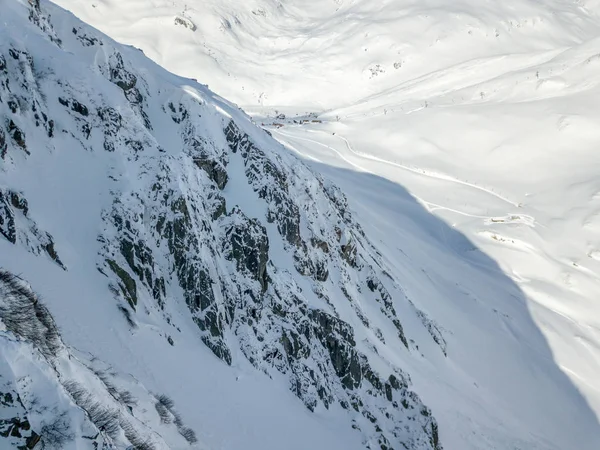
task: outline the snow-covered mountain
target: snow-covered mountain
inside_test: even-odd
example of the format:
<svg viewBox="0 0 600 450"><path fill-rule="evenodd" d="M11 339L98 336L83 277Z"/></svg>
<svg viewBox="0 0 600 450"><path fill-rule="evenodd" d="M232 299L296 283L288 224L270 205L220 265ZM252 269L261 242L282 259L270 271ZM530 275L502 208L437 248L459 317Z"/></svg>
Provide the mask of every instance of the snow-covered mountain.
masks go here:
<svg viewBox="0 0 600 450"><path fill-rule="evenodd" d="M600 26L597 14L600 9L597 0L514 0L507 2L464 0L383 0L376 2L365 0L250 0L242 2L234 0L153 0L151 9L145 0L58 0L60 4L116 39L142 48L150 58L180 75L200 78L216 92L242 105L264 105L272 108L287 107L317 111L353 105L371 96L394 90L402 83L419 84L420 78L429 74L443 74L453 67L464 84L473 84L476 75L483 81L502 71L516 70L510 55L520 55L521 67L538 64L553 53L598 36ZM445 78L444 87L455 91L459 80ZM427 100L425 93L414 94L418 100ZM501 69L490 66L496 60ZM470 69L464 65L471 61Z"/></svg>
<svg viewBox="0 0 600 450"><path fill-rule="evenodd" d="M434 113L477 90L467 82L455 93L465 67L423 80L415 90L396 76L373 86L373 78L386 79L379 63L343 78L359 60L354 52L322 47L340 29L386 48L379 26L409 15L392 2L381 5L305 2L202 3L204 16L194 15L194 5L157 2L86 3L60 2L122 41L125 28L153 58L181 74L193 76L244 103L245 89L271 111L280 103L288 116L252 118L196 81L167 73L136 48L119 44L48 1L2 0L0 11L0 273L0 446L47 448L296 449L319 448L424 449L596 449L600 444L600 428L595 413L556 360L519 285L465 236L430 212L443 205L411 196L407 191L459 198L472 208L487 204L486 225L535 223L514 196L412 161L389 162L389 147L399 145L406 117L424 117L415 128L436 125ZM511 45L561 61L555 46L574 46L595 29L595 20L577 20L576 5L543 18L553 24L578 23L571 35L555 36L550 26L534 45L519 36L521 25L508 25ZM280 39L260 38L268 19L271 27L288 24L295 50L287 67L279 54L270 71L262 47ZM424 59L400 61L398 71L413 61L407 80L436 61L441 69L458 55L417 46L408 52ZM418 156L448 167L455 154L443 158L419 136L414 137ZM528 57L498 57L468 65L468 74L488 65L494 70L509 60L523 68ZM333 70L311 84L310 61L331 56ZM439 97L440 109L404 110L417 95L420 102ZM307 80L295 91L272 80L291 80L298 69ZM387 170L395 167L428 179L427 184L406 180ZM423 24L447 27L455 23L423 12ZM318 119L315 114L299 115L305 105L332 109ZM318 33L325 10L339 20ZM595 47L590 43L565 50L581 56ZM511 9L496 6L488 11L490 18ZM514 236L491 234L493 242L506 242ZM154 28L156 16L168 21L168 27ZM582 78L580 89L589 88L588 75ZM581 138L594 142L594 133Z"/></svg>
<svg viewBox="0 0 600 450"><path fill-rule="evenodd" d="M91 362L128 345L131 334L148 333L163 341L164 351L176 353L181 341L198 339L225 365L247 367L289 389L309 411L334 410L355 444L391 448L402 444L414 448L441 448L435 418L410 387L410 375L378 354L376 344L416 349L418 344L408 341L396 306L401 305L411 314L403 320L419 320L424 333L444 351L443 337L426 315L412 304L386 271L384 261L352 218L342 192L298 161L244 115L196 83L170 75L147 61L139 50L123 48L53 6L10 1L7 10L10 25L3 29L2 54L3 159L2 218L4 282L2 318L5 328L7 393L26 413L32 430L53 445L45 430L53 426L41 411L56 411L67 436L58 447L81 446L85 438L100 433L103 446L119 448L142 438L157 448L184 448L181 439L168 441L166 431L152 427L152 435L128 430L139 419L146 428L162 419L159 401L153 415L146 396L135 405L122 400L120 391L94 372ZM78 283L103 312L100 316L86 305L90 300L74 299L85 319L63 299L60 304L94 344L116 328L126 340L96 352L78 338L65 341L90 353L89 361L76 365L88 377L83 381L69 363L72 351L60 343L59 332L33 292L43 273ZM42 381L60 391L46 398L31 367L53 374ZM68 412L79 407L89 420L76 424ZM18 356L30 346L35 352L25 366ZM158 367L165 363L155 348L149 348ZM86 329L86 321L95 321L100 330ZM34 270L27 254L45 268ZM175 421L176 427L184 437L189 429ZM21 424L25 419L22 410L16 411ZM87 448L99 444L90 438Z"/></svg>

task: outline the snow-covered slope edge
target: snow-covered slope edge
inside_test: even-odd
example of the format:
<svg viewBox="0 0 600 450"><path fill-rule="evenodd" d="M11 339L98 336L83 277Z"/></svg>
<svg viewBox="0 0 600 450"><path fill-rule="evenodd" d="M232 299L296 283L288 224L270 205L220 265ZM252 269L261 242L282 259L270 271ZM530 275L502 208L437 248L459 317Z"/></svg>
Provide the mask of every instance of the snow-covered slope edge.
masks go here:
<svg viewBox="0 0 600 450"><path fill-rule="evenodd" d="M1 266L19 273L24 260L44 269L28 273L43 284L43 271L64 280L68 286L87 286L78 305L64 314L73 324L93 310L106 317L106 310L120 311L127 320L103 325L157 335L176 348L183 341L190 315L199 328L199 338L225 363L243 367L245 360L274 380L273 385L286 385L311 411L338 417L352 433L353 442L371 448L441 448L436 423L430 411L410 388L410 376L378 352L387 346L407 352L418 348L418 342L404 333L404 320L422 327L419 335L445 353L445 340L435 325L407 299L348 210L343 194L292 156L263 131L254 127L246 116L196 83L172 76L148 61L137 49L121 47L49 3L5 1L1 12L6 21L0 46L0 146L2 183L0 195ZM62 347L51 355L33 355L27 364L47 374L44 383L62 405L77 403L79 385L64 385L72 368L53 361ZM66 336L85 348L87 339L97 340L101 355L120 351L109 345L108 330L95 336L91 331L65 327ZM9 367L29 343L8 327L3 336ZM132 437L115 429L109 439L143 448ZM183 441L170 441L154 441L154 447L183 448ZM5 303L11 299L12 277L6 274ZM65 285L51 297L73 294ZM90 375L82 388L101 383ZM88 422L82 429L106 431ZM27 415L35 418L35 412L23 402ZM396 312L400 305L408 316L400 318ZM22 396L21 385L8 388ZM153 423L146 423L154 434L160 433ZM121 404L120 415L128 414Z"/></svg>
<svg viewBox="0 0 600 450"><path fill-rule="evenodd" d="M161 435L168 436L172 447L181 448L197 441L194 431L184 426L182 419L173 409L172 401L166 396L153 396L131 377L119 379L117 374L98 360L81 355L77 356L64 343L49 311L24 281L5 271L0 271L0 316L2 328L0 335L3 357L0 361L0 396L2 403L0 426L4 444L32 448L57 448L116 449L131 445L139 449L165 449L170 447ZM179 438L172 432L179 429Z"/></svg>

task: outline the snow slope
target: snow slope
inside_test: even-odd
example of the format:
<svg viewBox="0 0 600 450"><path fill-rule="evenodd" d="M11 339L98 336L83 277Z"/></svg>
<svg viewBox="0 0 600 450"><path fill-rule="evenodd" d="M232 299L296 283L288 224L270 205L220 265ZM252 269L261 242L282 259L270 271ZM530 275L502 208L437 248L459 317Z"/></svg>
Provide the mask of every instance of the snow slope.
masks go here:
<svg viewBox="0 0 600 450"><path fill-rule="evenodd" d="M404 295L402 289L385 271L385 263L349 211L346 198L333 184L314 173L236 108L192 80L176 77L150 62L139 50L119 45L53 4L10 0L3 5L4 25L0 42L0 182L0 317L2 324L2 445L22 446L23 429L30 440L39 435L44 448L118 449L249 448L392 448L441 449L437 423L430 410L415 393L404 363L379 354L379 348L396 348L407 357L421 345L434 355L443 353L443 339L435 324Z"/></svg>
<svg viewBox="0 0 600 450"><path fill-rule="evenodd" d="M411 386L439 423L440 442L448 449L594 449L600 446L597 324L594 298L598 289L597 169L596 132L598 25L594 4L520 1L511 3L435 2L200 2L112 2L64 0L58 2L118 40L141 47L148 56L180 75L192 76L247 108L285 147L269 142L229 105L188 80L176 81L160 72L159 78L183 87L185 92L236 118L257 143L284 157L286 167L299 164L289 153L299 154L312 169L338 184L392 282L383 276L408 340L406 349L366 288L357 290L353 308L336 287L326 286L327 297L356 330L360 347L380 372L395 366L410 375ZM348 433L347 414L335 407L310 412L280 383L263 376L234 351L232 369L212 358L185 305L184 294L169 292L168 315L182 330L173 352L165 338L173 333L147 293L145 301L151 316L132 334L116 309L107 308L106 279L96 271L97 256L116 249L95 243L107 223L99 220L111 206L113 196L106 187L107 174L119 181L117 192L150 192L151 180L144 173L163 173L154 163L132 164L97 151L103 144L97 135L87 154L71 142L60 152L36 155L6 171L6 186L24 192L35 209L37 227L51 232L67 272L35 253L35 239L28 253L0 240L1 265L24 276L46 299L68 342L139 378L148 389L171 394L187 422L209 448L359 448L366 445L364 434ZM264 200L250 199L242 161L227 151L229 181L223 192L228 206L238 204L247 215L269 222ZM172 156L179 151L168 147L178 133L164 123L162 98L143 107L155 128L150 137L137 126L145 120L138 109L125 106L142 143L153 139ZM312 306L320 304L309 282L298 277L287 246L273 226L268 229L274 266L290 271ZM294 202L309 215L330 210L328 203L316 205L298 189ZM155 73L135 49L122 50L144 74ZM201 135L214 136L223 119L210 119ZM178 175L179 190L193 190L194 177ZM6 36L21 36L18 22L5 21ZM119 241L115 223L103 243ZM147 220L152 210L128 205ZM173 121L184 119L174 102ZM166 260L159 260L160 272L168 272ZM146 179L128 188L126 180ZM229 347L237 338L225 335ZM288 116L275 118L275 110Z"/></svg>
<svg viewBox="0 0 600 450"><path fill-rule="evenodd" d="M430 0L426 2L411 0L387 0L375 2L364 0L277 0L221 1L153 0L151 7L143 0L96 0L92 2L77 0L60 0L59 3L119 41L140 47L154 60L178 74L202 79L216 92L242 105L263 105L322 111L333 107L346 106L425 75L475 60L517 54L550 52L576 44L595 35L600 28L593 13L597 6L586 1L552 0L548 1L520 0L505 2L462 0ZM184 19L194 25L195 29L175 22Z"/></svg>

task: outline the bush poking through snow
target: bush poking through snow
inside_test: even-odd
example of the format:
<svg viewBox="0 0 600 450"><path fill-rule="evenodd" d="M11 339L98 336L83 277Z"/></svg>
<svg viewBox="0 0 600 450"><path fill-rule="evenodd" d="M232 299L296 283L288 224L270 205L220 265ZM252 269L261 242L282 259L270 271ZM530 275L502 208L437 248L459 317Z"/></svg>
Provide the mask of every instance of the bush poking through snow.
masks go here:
<svg viewBox="0 0 600 450"><path fill-rule="evenodd" d="M130 328L135 328L138 326L137 325L134 320L130 310L120 305L119 304L118 308L125 318Z"/></svg>
<svg viewBox="0 0 600 450"><path fill-rule="evenodd" d="M120 391L111 381L108 374L104 371L98 370L94 370L95 375L101 380L109 394L116 400L121 403L127 406L133 406L137 405L137 401L131 392L124 390Z"/></svg>
<svg viewBox="0 0 600 450"><path fill-rule="evenodd" d="M175 25L180 25L191 30L192 31L196 31L197 28L194 22L187 18L182 16L176 16L174 20Z"/></svg>
<svg viewBox="0 0 600 450"><path fill-rule="evenodd" d="M91 421L100 431L106 433L111 439L117 439L122 429L125 436L135 450L155 450L155 446L150 437L144 436L124 417L118 409L112 408L94 400L90 392L81 384L72 380L63 383L63 386L71 396L77 405L86 412ZM127 391L122 391L127 394L119 392L120 398L116 399L124 403L123 395L128 395L135 401L132 395Z"/></svg>
<svg viewBox="0 0 600 450"><path fill-rule="evenodd" d="M93 424L100 430L104 432L113 439L117 437L120 427L120 411L110 408L95 400L87 389L82 385L74 380L64 381L63 386L71 396L77 405L85 411Z"/></svg>
<svg viewBox="0 0 600 450"><path fill-rule="evenodd" d="M162 404L162 403L159 402L155 403L155 407L159 416L161 423L166 424L168 424L172 422L172 415L168 409Z"/></svg>
<svg viewBox="0 0 600 450"><path fill-rule="evenodd" d="M174 418L174 422L177 427L180 428L184 426L183 423L181 416L178 412L174 411L176 412L172 412Z"/></svg>
<svg viewBox="0 0 600 450"><path fill-rule="evenodd" d="M107 375L106 372L98 370L93 371L95 374L102 382L111 396L116 399L118 400L119 392L117 388L112 384Z"/></svg>
<svg viewBox="0 0 600 450"><path fill-rule="evenodd" d="M129 422L124 420L121 424L125 436L135 450L155 450L156 448L154 444L150 438L141 436L134 426Z"/></svg>
<svg viewBox="0 0 600 450"><path fill-rule="evenodd" d="M184 426L182 419L179 413L174 410L174 401L169 397L163 394L156 397L157 402L154 404L162 423L167 424L174 422L180 434L186 439L188 443L192 444L198 442L195 432L190 428Z"/></svg>
<svg viewBox="0 0 600 450"><path fill-rule="evenodd" d="M121 402L122 403L130 407L136 406L138 402L131 392L126 390L121 390L123 391L119 391L119 395L118 397Z"/></svg>
<svg viewBox="0 0 600 450"><path fill-rule="evenodd" d="M39 300L37 296L23 280L7 271L0 269L0 319L9 331L25 341L32 343L34 347L40 351L45 358L50 359L54 358L63 346L58 329L48 309Z"/></svg>
<svg viewBox="0 0 600 450"><path fill-rule="evenodd" d="M173 400L169 397L161 393L156 399L155 407L162 423L167 424L172 423L175 414L172 410L174 406Z"/></svg>
<svg viewBox="0 0 600 450"><path fill-rule="evenodd" d="M55 416L51 422L42 424L40 431L41 441L41 449L46 450L62 450L68 441L72 441L75 437L71 429L67 413L63 412L62 414Z"/></svg>
<svg viewBox="0 0 600 450"><path fill-rule="evenodd" d="M197 442L197 438L195 433L191 428L183 427L178 430L181 435L186 439L188 443L192 444Z"/></svg>
<svg viewBox="0 0 600 450"><path fill-rule="evenodd" d="M174 401L169 397L166 395L162 394L157 397L158 404L159 403L164 406L167 410L171 411L174 407Z"/></svg>
<svg viewBox="0 0 600 450"><path fill-rule="evenodd" d="M90 397L85 405L85 409L89 416L91 421L95 424L98 429L105 432L112 438L116 438L119 430L119 411L106 407L102 403L94 401Z"/></svg>

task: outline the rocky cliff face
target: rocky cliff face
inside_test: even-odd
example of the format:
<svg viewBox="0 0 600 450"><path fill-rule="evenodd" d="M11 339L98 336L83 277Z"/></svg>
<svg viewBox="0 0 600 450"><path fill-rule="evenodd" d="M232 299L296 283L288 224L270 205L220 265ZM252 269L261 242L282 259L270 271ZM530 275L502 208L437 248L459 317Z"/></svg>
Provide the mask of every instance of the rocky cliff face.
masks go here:
<svg viewBox="0 0 600 450"><path fill-rule="evenodd" d="M0 231L2 238L69 271L69 265L51 236L38 225L25 195L11 184L11 169L26 166L32 153L60 154L62 145L77 146L103 168L85 167L94 179L103 180L99 210L95 255L97 268L106 278L107 306L121 309L132 328L150 311L162 314L169 327L164 335L173 346L178 332L177 318L170 316L168 303L184 301L200 333L200 338L224 364L235 364L235 358L245 358L267 377L284 378L290 389L309 410L342 407L348 426L360 431L366 449L441 449L435 418L412 390L409 374L377 352L377 345L387 344L411 353L419 347L405 332L396 306L404 302L445 353L445 343L436 325L408 301L347 206L343 193L300 162L239 111L194 82L170 76L144 59L138 50L120 46L45 2L25 6L11 0L11 12L35 37L38 49L12 35L0 44L0 163L9 183L0 185ZM31 407L19 400L20 386L1 390L7 408L19 408L7 436L25 427ZM117 431L131 426L118 422L103 444L107 448L120 439L140 448L139 433ZM62 382L62 392L75 406L85 402L84 386ZM12 345L27 340L8 325L9 315L0 316L6 328L1 337ZM5 304L17 282L6 273L0 306ZM112 395L120 418L127 417L127 401ZM39 358L59 373L61 368L39 347ZM24 440L40 435L44 439L43 426ZM373 325L373 318L386 325L384 330ZM93 419L89 426L105 433ZM157 446L182 448L163 441Z"/></svg>

